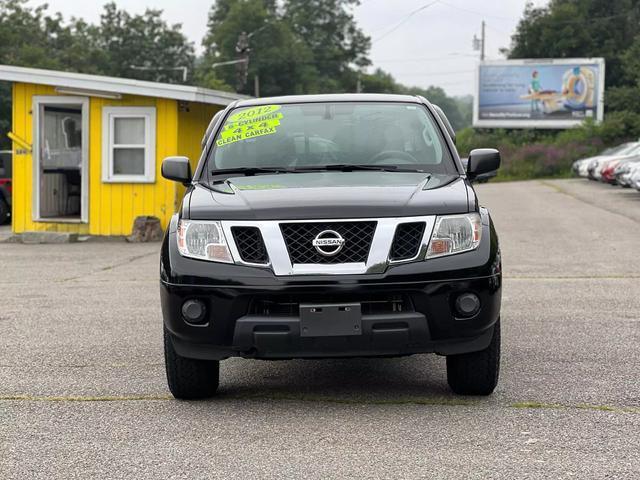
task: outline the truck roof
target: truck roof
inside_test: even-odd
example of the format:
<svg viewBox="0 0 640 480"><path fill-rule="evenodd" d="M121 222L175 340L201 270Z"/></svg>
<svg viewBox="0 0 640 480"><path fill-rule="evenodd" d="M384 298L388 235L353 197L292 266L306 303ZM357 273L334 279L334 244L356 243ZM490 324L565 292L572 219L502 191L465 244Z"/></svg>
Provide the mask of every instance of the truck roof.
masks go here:
<svg viewBox="0 0 640 480"><path fill-rule="evenodd" d="M272 97L255 98L240 100L233 106L237 107L256 106L262 105L277 104L310 103L333 102L391 102L414 103L421 103L420 97L410 95L386 94L379 94L361 93L357 94L349 93L343 93L341 94L329 94L299 95Z"/></svg>

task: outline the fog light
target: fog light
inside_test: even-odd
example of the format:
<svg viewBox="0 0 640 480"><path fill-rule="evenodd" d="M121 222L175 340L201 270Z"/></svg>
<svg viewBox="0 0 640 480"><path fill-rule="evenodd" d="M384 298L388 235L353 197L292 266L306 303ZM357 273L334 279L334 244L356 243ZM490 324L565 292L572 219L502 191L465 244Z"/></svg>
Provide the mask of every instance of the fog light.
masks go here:
<svg viewBox="0 0 640 480"><path fill-rule="evenodd" d="M470 293L464 293L457 297L455 304L455 307L458 314L465 317L470 317L474 315L479 311L480 307L480 300L476 294Z"/></svg>
<svg viewBox="0 0 640 480"><path fill-rule="evenodd" d="M182 314L185 320L190 323L204 323L206 311L206 306L202 301L195 299L189 299L183 303L182 308Z"/></svg>

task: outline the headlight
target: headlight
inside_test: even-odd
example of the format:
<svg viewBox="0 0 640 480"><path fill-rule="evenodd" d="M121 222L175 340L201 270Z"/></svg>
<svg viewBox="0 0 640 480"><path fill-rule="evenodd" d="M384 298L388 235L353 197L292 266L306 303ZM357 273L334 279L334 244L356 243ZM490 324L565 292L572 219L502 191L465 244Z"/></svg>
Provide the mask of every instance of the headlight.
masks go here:
<svg viewBox="0 0 640 480"><path fill-rule="evenodd" d="M471 213L462 215L440 216L437 218L427 252L427 258L431 258L459 253L474 250L479 246L481 240L482 228L481 216L477 213Z"/></svg>
<svg viewBox="0 0 640 480"><path fill-rule="evenodd" d="M177 238L178 250L182 256L205 260L218 262L233 263L233 259L227 244L222 228L221 223L216 221L200 221L180 220L178 225Z"/></svg>

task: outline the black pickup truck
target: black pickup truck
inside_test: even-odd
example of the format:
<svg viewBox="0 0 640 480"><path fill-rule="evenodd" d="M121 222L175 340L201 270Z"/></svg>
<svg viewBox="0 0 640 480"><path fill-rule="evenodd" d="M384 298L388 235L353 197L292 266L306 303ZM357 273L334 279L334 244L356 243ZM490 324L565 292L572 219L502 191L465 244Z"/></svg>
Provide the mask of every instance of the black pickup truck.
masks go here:
<svg viewBox="0 0 640 480"><path fill-rule="evenodd" d="M466 172L455 149L455 135L441 109L419 96L344 94L252 99L235 102L214 116L204 139L201 157L194 173L186 157L169 157L162 164L163 176L188 186L181 207L168 226L161 253L161 298L164 321L166 369L169 387L175 397L187 399L211 397L218 389L220 360L235 356L265 359L396 356L435 352L446 357L448 383L457 394L489 395L498 382L500 351L501 260L497 234L487 209L481 207L470 181L476 176L499 169L500 155L495 149L472 150Z"/></svg>

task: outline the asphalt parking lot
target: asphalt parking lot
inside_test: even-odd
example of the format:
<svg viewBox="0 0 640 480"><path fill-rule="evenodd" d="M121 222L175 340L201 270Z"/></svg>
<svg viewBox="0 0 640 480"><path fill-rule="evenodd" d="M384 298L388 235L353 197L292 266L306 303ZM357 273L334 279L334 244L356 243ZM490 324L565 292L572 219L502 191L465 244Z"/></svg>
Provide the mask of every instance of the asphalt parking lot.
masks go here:
<svg viewBox="0 0 640 480"><path fill-rule="evenodd" d="M158 286L158 244L93 243L58 245L0 245L0 479L145 478L474 478L536 479L545 478L640 478L640 209L640 193L579 180L488 184L477 187L483 204L490 207L501 238L505 274L503 297L503 363L498 390L489 398L464 398L451 395L446 384L444 359L434 355L392 359L269 362L234 359L222 363L220 396L207 402L181 402L170 399L165 385Z"/></svg>

